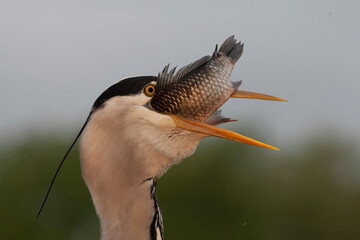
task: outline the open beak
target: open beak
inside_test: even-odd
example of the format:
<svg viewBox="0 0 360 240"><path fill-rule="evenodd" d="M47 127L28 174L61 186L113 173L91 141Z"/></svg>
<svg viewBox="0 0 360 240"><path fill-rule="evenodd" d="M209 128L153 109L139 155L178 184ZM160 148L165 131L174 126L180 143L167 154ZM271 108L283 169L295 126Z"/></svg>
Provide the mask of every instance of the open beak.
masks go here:
<svg viewBox="0 0 360 240"><path fill-rule="evenodd" d="M209 136L213 136L222 138L259 147L265 148L273 150L280 150L277 148L269 145L247 137L231 131L220 128L215 126L200 122L196 122L191 120L185 119L173 115L169 116L173 119L177 127L185 129L194 132L200 133ZM272 96L263 94L246 91L239 90L232 94L230 98L240 98L257 99L266 100L279 101L286 102L286 100Z"/></svg>
<svg viewBox="0 0 360 240"><path fill-rule="evenodd" d="M277 97L276 97L264 94L247 91L242 90L238 90L229 97L234 98L240 98L255 99L264 100L277 101L286 102L288 101Z"/></svg>

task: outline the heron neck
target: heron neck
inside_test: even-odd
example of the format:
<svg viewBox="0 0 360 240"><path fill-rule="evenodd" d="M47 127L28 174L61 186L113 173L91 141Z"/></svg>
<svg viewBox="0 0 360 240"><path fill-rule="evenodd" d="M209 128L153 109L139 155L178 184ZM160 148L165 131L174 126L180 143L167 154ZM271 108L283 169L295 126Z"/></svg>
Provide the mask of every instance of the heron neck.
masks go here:
<svg viewBox="0 0 360 240"><path fill-rule="evenodd" d="M81 146L81 162L82 174L91 194L95 207L101 223L101 239L104 240L122 239L131 240L131 239L158 240L162 239L162 224L161 215L155 195L156 178L159 171L159 166L153 171L146 166L155 166L149 162L153 160L139 154L147 151L139 151L138 146L132 145L131 143L113 144L103 141L86 147L87 141L85 134ZM91 148L91 146L95 146L100 149ZM109 151L109 147L114 149ZM154 157L154 154L148 154Z"/></svg>

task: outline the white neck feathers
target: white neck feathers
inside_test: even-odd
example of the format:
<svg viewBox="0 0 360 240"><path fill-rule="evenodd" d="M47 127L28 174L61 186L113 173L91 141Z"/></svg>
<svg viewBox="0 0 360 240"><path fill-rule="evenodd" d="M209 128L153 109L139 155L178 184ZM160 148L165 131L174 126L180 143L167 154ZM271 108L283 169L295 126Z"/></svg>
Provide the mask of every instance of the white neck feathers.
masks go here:
<svg viewBox="0 0 360 240"><path fill-rule="evenodd" d="M102 240L124 239L128 240L135 239L160 239L160 230L155 228L157 237L154 238L154 232L151 228L156 219L155 227L159 227L162 223L160 212L156 218L157 205L154 193L154 179L158 179L170 166L194 152L198 143L203 137L186 132L182 132L178 130L170 117L152 111L143 106L149 99L142 95L128 97L114 97L103 106L92 114L82 136L80 147L80 154L82 174L91 194L97 212L101 222Z"/></svg>

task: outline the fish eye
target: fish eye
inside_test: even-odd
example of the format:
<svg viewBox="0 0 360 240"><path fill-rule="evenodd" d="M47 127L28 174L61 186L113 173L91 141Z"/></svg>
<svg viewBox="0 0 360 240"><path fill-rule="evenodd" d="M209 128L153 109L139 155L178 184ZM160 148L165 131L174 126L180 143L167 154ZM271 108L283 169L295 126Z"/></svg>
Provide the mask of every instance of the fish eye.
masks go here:
<svg viewBox="0 0 360 240"><path fill-rule="evenodd" d="M145 86L143 90L144 94L149 97L153 96L154 95L156 90L154 85L150 84L149 84Z"/></svg>

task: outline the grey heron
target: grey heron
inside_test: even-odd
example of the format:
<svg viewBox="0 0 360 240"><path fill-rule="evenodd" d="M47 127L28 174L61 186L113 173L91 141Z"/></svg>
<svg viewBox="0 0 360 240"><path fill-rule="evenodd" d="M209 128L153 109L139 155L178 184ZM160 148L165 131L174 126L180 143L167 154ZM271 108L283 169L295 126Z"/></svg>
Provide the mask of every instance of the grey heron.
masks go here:
<svg viewBox="0 0 360 240"><path fill-rule="evenodd" d="M168 66L157 76L147 76L131 77L121 80L104 91L96 100L85 123L58 168L39 212L39 215L59 170L70 150L81 135L80 148L80 159L82 176L89 190L101 224L101 240L125 239L130 240L137 239L158 240L163 239L163 228L161 212L155 194L156 181L173 165L194 153L200 141L205 137L214 136L256 146L277 150L273 147L236 133L217 127L219 124L232 121L220 115L218 108L230 98L248 98L281 101L285 100L268 95L239 90L240 82L232 83L229 79L234 65L241 55L243 50L243 44L237 42L232 35L222 45L218 51L217 46L212 56L207 56L181 69L175 73L175 68L168 73Z"/></svg>

